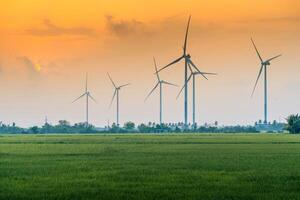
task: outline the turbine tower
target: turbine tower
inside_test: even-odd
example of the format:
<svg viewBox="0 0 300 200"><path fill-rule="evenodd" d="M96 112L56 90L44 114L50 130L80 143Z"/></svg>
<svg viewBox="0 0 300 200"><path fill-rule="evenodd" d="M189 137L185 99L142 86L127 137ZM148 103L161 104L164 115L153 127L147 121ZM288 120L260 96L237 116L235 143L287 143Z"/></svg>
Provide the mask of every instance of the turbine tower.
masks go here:
<svg viewBox="0 0 300 200"><path fill-rule="evenodd" d="M86 98L86 127L88 127L89 123L89 98L93 100L96 104L97 103L95 99L93 98L88 90L88 76L86 73L86 78L85 91L84 93L72 102L73 103L85 96Z"/></svg>
<svg viewBox="0 0 300 200"><path fill-rule="evenodd" d="M157 83L145 99L145 101L148 99L158 86L159 86L160 94L160 102L159 115L159 119L161 125L162 123L162 114L163 106L162 102L163 92L163 84L174 86L178 87L176 86L178 85L173 84L163 80L161 80L158 72L155 58L153 58L154 62L155 70L157 78Z"/></svg>
<svg viewBox="0 0 300 200"><path fill-rule="evenodd" d="M183 52L182 56L178 58L172 62L162 68L155 73L157 73L174 64L177 63L183 59L184 59L184 85L187 81L188 77L188 66L189 64L197 71L203 76L206 78L200 71L192 61L191 58L190 54L187 53L187 43L189 28L191 17L190 15L189 17L187 27L185 35L184 43L183 48ZM187 127L188 121L188 86L184 87L184 121L185 127Z"/></svg>
<svg viewBox="0 0 300 200"><path fill-rule="evenodd" d="M130 85L130 83L119 86L116 85L109 74L108 72L108 76L113 85L115 89L110 105L110 108L114 100L114 99L116 95L116 102L117 100L116 105L117 107L116 112L117 126L119 126L119 92L121 89L122 88L126 86Z"/></svg>
<svg viewBox="0 0 300 200"><path fill-rule="evenodd" d="M264 124L266 124L268 123L267 106L267 66L270 66L271 63L269 62L271 61L281 56L282 55L278 55L276 56L271 58L264 61L261 56L252 38L251 39L252 43L259 58L261 62L261 66L255 83L254 88L252 92L251 97L252 97L254 93L259 79L263 70L264 70Z"/></svg>
<svg viewBox="0 0 300 200"><path fill-rule="evenodd" d="M177 96L177 100L178 98L185 87L187 87L189 81L192 79L193 89L193 128L196 128L195 115L195 106L196 108L195 95L196 95L195 92L196 92L195 89L195 79L197 75L201 75L205 77L207 81L207 79L205 75L218 75L215 73L211 73L203 72L193 71L193 70L189 63L188 66L190 70L190 75L187 80L187 81L183 86Z"/></svg>

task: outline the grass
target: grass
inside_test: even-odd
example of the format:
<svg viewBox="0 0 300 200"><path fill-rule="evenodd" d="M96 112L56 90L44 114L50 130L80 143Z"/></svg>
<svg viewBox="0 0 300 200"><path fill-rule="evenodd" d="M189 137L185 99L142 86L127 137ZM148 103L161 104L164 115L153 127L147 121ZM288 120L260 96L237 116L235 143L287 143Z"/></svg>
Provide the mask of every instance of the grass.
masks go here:
<svg viewBox="0 0 300 200"><path fill-rule="evenodd" d="M134 199L138 200L149 199L250 199L300 199L300 137L293 135L267 135L251 134L247 135L197 134L183 134L181 135L0 135L0 199L6 200L15 199L85 199Z"/></svg>

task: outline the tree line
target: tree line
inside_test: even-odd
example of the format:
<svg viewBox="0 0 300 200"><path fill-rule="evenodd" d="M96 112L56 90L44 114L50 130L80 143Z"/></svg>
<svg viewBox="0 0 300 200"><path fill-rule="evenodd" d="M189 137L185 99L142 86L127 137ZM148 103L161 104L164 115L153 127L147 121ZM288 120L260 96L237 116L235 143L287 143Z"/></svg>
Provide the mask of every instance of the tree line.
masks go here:
<svg viewBox="0 0 300 200"><path fill-rule="evenodd" d="M256 125L252 126L243 126L239 125L233 126L218 126L218 123L216 122L212 125L194 126L190 124L186 127L182 122L178 123L167 123L159 124L152 122L139 124L137 125L133 122L126 122L123 126L119 126L114 123L110 126L107 126L103 128L98 128L90 124L88 125L85 123L76 123L72 125L71 123L65 120L60 120L56 125L52 125L46 122L42 127L35 126L28 128L23 128L19 127L14 123L11 125L7 125L0 122L0 133L5 134L37 134L56 133L60 133L64 134L69 133L182 133L180 132L191 133L252 133L259 132L256 127ZM296 114L297 115L291 115L286 119L286 123L283 129L292 134L300 134L300 115Z"/></svg>

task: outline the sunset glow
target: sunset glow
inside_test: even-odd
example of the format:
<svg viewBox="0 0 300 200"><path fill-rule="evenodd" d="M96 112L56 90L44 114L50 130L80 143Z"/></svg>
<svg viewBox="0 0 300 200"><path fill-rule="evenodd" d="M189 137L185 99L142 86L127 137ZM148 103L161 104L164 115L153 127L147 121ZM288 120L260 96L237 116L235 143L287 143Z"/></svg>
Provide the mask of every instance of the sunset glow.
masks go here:
<svg viewBox="0 0 300 200"><path fill-rule="evenodd" d="M155 0L149 1L131 0L127 1L113 0L108 1L90 0L64 0L58 1L48 0L0 1L0 89L7 95L0 97L2 114L0 120L9 123L14 121L22 125L42 124L46 115L53 123L61 119L67 119L73 122L83 121L84 105L75 107L69 103L84 89L85 73L89 72L89 87L99 101L99 105L92 105L91 120L99 126L114 120L114 110L108 109L113 89L105 73L109 72L120 84L129 82L133 85L121 94L123 99L121 106L122 111L121 122L131 120L139 122L144 121L157 121L157 98L152 96L147 103L142 102L155 81L152 57L155 56L160 68L181 54L188 15L192 15L188 50L201 70L219 73L217 77L211 77L208 82L199 78L197 115L200 123L211 122L218 116L219 123L228 124L242 123L247 125L261 118L262 83L260 83L255 98L249 98L260 65L249 38L254 38L264 57L270 57L282 53L283 57L275 61L270 72L270 118L278 120L295 110L299 112L300 84L299 80L300 46L300 2L296 0L226 0L199 1L189 0L185 1L173 0L161 1ZM171 88L166 95L166 99L169 103L165 106L166 121L175 122L182 121L182 98L176 101L177 89ZM182 64L178 64L163 72L162 77L179 85L183 83Z"/></svg>

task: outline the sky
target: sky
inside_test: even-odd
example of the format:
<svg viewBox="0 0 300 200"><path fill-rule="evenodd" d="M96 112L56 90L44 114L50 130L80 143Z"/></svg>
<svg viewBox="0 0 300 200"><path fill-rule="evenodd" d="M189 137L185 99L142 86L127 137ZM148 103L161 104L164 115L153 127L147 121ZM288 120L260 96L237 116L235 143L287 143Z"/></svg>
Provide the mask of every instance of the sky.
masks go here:
<svg viewBox="0 0 300 200"><path fill-rule="evenodd" d="M64 0L58 1L46 0L0 1L0 90L0 121L7 123L15 122L20 126L43 125L46 115L50 123L56 124L59 119L66 119L72 123L85 121L85 103L84 98L74 103L71 102L84 92L85 74L88 73L88 83L90 91L98 103L90 102L90 121L97 126L103 126L116 120L116 102L109 108L114 88L107 76L108 72L117 84L132 83L120 91L120 122L133 121L137 123L153 121L159 122L159 94L157 90L145 103L144 99L157 82L154 73L153 56L157 59L159 69L181 55L186 25L189 15L192 15L188 43L188 52L199 69L206 72L216 72L218 76L210 76L208 81L198 76L196 83L196 121L200 124L218 122L223 125L252 124L263 117L263 82L262 78L252 99L251 94L260 66L260 62L249 39L253 38L263 58L268 58L280 54L284 55L273 61L268 70L269 120L283 121L290 114L300 112L300 39L300 2L296 0L213 0L209 1L189 0L185 1L173 0L160 1L120 0ZM163 86L163 122L183 122L183 97L176 99L180 87ZM161 79L183 86L184 64L181 62L161 72ZM189 121L191 121L191 93L189 89Z"/></svg>

